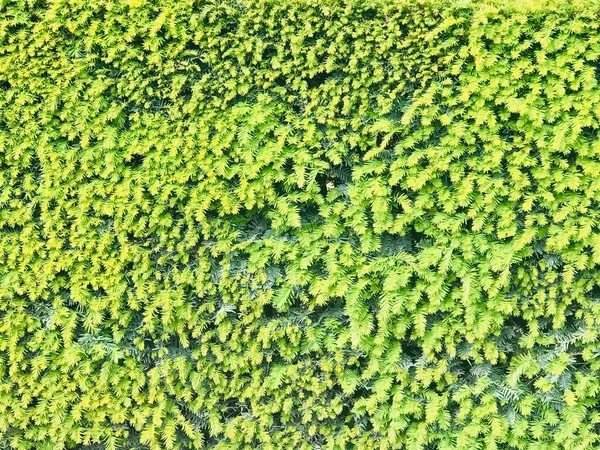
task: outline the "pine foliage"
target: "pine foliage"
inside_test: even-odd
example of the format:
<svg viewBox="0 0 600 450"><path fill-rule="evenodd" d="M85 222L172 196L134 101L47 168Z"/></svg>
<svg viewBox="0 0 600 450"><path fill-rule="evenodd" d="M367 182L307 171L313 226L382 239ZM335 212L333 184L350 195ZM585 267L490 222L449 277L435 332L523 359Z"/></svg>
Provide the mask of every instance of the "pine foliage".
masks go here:
<svg viewBox="0 0 600 450"><path fill-rule="evenodd" d="M600 58L600 9L595 2L559 0L516 2L333 0L0 0L0 448L17 450L224 449L586 450L600 447Z"/></svg>

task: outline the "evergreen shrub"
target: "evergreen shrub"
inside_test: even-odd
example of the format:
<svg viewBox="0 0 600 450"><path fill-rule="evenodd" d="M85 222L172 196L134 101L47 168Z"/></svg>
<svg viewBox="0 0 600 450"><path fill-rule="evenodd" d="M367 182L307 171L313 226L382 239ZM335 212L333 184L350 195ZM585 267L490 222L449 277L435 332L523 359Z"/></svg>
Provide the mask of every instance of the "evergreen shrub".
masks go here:
<svg viewBox="0 0 600 450"><path fill-rule="evenodd" d="M600 7L594 2L299 0L0 0L0 449L132 449L586 450L600 447L600 49Z"/></svg>

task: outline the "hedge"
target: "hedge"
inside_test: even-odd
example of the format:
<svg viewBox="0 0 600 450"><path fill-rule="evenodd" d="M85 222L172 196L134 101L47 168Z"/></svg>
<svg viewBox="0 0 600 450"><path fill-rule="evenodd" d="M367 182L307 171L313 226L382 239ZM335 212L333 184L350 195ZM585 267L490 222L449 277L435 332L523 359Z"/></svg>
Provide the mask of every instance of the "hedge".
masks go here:
<svg viewBox="0 0 600 450"><path fill-rule="evenodd" d="M298 0L0 0L0 449L133 449L586 450L600 447L600 59L600 7L594 2Z"/></svg>

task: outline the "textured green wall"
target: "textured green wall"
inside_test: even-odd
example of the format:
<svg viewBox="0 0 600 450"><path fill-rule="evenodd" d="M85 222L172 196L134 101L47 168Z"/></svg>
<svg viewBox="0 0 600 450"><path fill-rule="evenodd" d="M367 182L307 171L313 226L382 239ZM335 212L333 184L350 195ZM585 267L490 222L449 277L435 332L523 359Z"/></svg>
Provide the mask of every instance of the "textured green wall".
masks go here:
<svg viewBox="0 0 600 450"><path fill-rule="evenodd" d="M586 450L600 447L600 139L600 8L596 3L557 1L536 4L362 1L0 0L0 449L227 449Z"/></svg>

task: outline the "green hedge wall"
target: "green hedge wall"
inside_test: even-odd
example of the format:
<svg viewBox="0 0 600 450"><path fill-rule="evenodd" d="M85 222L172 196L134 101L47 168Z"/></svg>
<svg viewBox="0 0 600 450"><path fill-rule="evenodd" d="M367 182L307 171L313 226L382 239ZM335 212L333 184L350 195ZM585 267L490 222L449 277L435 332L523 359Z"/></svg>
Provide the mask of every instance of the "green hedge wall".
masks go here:
<svg viewBox="0 0 600 450"><path fill-rule="evenodd" d="M226 449L586 450L600 447L600 72L600 5L587 2L482 2L342 0L0 0L0 449Z"/></svg>

